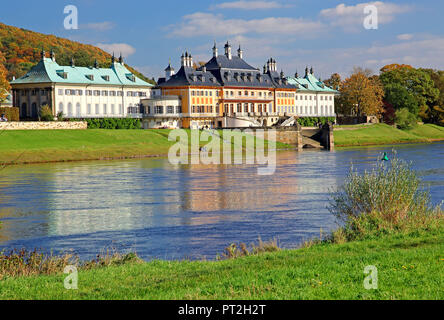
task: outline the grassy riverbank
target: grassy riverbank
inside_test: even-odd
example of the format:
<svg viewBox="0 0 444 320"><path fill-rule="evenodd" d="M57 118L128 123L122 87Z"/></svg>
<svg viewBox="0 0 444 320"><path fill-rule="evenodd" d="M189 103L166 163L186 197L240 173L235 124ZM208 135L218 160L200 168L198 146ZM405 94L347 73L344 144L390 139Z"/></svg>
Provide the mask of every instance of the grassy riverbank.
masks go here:
<svg viewBox="0 0 444 320"><path fill-rule="evenodd" d="M359 241L342 244L319 244L296 250L288 250L222 261L183 261L179 262L157 261L146 263L131 263L88 270L79 272L78 290L66 290L63 286L64 274L45 276L11 278L0 281L0 299L444 299L444 230L426 232L418 232L406 235L394 235L371 240ZM375 265L378 270L378 290L366 290L363 285L365 276L364 269L368 265Z"/></svg>
<svg viewBox="0 0 444 320"><path fill-rule="evenodd" d="M353 146L376 145L420 142L427 142L444 140L444 127L437 126L431 124L419 125L412 129L408 130L400 130L385 124L375 124L377 125L361 126L341 126L339 130L334 131L335 147Z"/></svg>
<svg viewBox="0 0 444 320"><path fill-rule="evenodd" d="M176 143L167 140L170 130L116 130L94 129L92 130L54 130L6 131L0 132L0 164L15 164L66 161L112 159L158 156L167 156L169 148ZM277 143L277 148L289 148L287 144ZM208 144L204 141L201 145Z"/></svg>

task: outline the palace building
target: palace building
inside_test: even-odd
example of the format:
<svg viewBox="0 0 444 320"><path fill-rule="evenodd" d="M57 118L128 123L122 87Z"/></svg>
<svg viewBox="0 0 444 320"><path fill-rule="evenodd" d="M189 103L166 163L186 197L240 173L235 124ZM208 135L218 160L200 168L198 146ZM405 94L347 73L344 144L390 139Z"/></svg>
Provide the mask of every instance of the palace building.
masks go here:
<svg viewBox="0 0 444 320"><path fill-rule="evenodd" d="M237 55L233 55L231 45L227 42L224 47L224 54L218 54L218 49L215 43L213 49L213 56L206 64L198 66L194 64L192 55L186 52L181 57L181 68L176 73L170 62L165 71L165 77L160 79L157 88L162 92L159 97L141 100L144 107L144 128L201 128L254 127L292 125L299 116L334 116L334 97L338 92L327 87L313 75L313 68L310 73L307 68L304 78L299 78L297 74L293 77L286 77L282 71L278 72L276 59L270 58L264 66L262 71L249 65L243 58L243 51L239 45Z"/></svg>
<svg viewBox="0 0 444 320"><path fill-rule="evenodd" d="M121 57L117 60L113 55L110 68L98 68L97 63L90 67L77 67L73 59L70 66L60 66L56 61L54 52L51 51L49 59L42 50L41 61L24 76L11 82L13 105L20 108L20 119L35 119L39 117L39 111L43 105L48 105L52 108L54 116L61 112L66 118L141 117L140 104L141 99L151 98L152 85L138 78L126 68Z"/></svg>
<svg viewBox="0 0 444 320"><path fill-rule="evenodd" d="M225 51L223 55L219 55L216 43L213 48L213 57L205 64L198 67L194 65L192 55L185 51L181 58L181 68L177 72L169 65L165 70L165 78L159 79L158 87L161 91L161 98L143 99L142 103L145 107L144 128L174 127L188 128L217 127L247 127L270 126L278 122L285 115L285 111L295 106L295 96L298 86L292 85L282 72L277 72L277 65L273 57L269 59L262 72L248 64L243 58L243 50L239 47L237 55L233 55L231 45L227 42L224 47ZM164 105L167 98L170 104Z"/></svg>

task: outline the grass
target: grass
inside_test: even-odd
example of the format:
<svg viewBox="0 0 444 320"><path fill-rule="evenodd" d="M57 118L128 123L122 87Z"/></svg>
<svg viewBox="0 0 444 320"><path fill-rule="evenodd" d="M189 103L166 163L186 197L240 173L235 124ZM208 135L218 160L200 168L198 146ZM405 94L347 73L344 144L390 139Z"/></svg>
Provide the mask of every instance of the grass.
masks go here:
<svg viewBox="0 0 444 320"><path fill-rule="evenodd" d="M133 263L79 271L78 290L66 290L63 286L64 274L46 276L10 278L0 282L0 299L439 299L444 299L444 229L427 232L395 235L341 244L329 244L323 243L295 250L286 250L220 261L154 261L146 263ZM366 290L363 285L365 276L364 269L368 264L378 267L378 280L379 288L375 290Z"/></svg>
<svg viewBox="0 0 444 320"><path fill-rule="evenodd" d="M334 132L335 146L337 147L370 145L393 144L402 143L425 142L444 140L444 127L430 124L419 125L410 130L400 130L385 124L375 124L377 125L365 126L355 126L356 130L339 130Z"/></svg>
<svg viewBox="0 0 444 320"><path fill-rule="evenodd" d="M16 164L64 161L95 160L129 158L157 156L167 156L169 148L176 143L167 140L170 130L115 130L94 129L90 130L56 130L6 131L0 132L0 164ZM281 143L276 143L277 148L288 148L291 146ZM201 145L208 144L204 141Z"/></svg>

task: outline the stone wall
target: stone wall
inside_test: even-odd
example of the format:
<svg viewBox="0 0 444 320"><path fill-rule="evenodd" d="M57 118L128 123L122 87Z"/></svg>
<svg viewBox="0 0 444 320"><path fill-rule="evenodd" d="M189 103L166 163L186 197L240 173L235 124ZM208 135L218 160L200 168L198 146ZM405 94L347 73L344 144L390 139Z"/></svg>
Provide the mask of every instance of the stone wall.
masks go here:
<svg viewBox="0 0 444 320"><path fill-rule="evenodd" d="M242 131L242 132L247 131L255 132L258 130L264 131L264 140L273 140L268 135L267 130L274 130L276 133L276 137L275 141L295 146L298 150L302 150L303 145L302 140L301 125L296 125L298 126L293 126L277 128L257 128L253 127L247 128L224 128L221 130L234 130L234 129Z"/></svg>
<svg viewBox="0 0 444 320"><path fill-rule="evenodd" d="M82 130L87 129L87 122L83 121L69 122L71 121L55 121L53 122L0 122L0 131L3 130L68 130Z"/></svg>

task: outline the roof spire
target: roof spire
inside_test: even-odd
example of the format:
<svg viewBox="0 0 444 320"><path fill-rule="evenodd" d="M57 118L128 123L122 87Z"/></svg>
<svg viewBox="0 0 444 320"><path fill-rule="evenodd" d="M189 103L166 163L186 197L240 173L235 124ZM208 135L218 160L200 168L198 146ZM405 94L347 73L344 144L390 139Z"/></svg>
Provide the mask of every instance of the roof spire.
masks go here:
<svg viewBox="0 0 444 320"><path fill-rule="evenodd" d="M238 57L242 59L243 57L243 52L241 48L241 46L239 43L238 53Z"/></svg>
<svg viewBox="0 0 444 320"><path fill-rule="evenodd" d="M97 59L95 59L94 66L94 68L98 68L98 63Z"/></svg>
<svg viewBox="0 0 444 320"><path fill-rule="evenodd" d="M112 64L116 63L115 62L115 56L114 52L113 52L111 60Z"/></svg>
<svg viewBox="0 0 444 320"><path fill-rule="evenodd" d="M297 69L295 73L295 78L299 78Z"/></svg>
<svg viewBox="0 0 444 320"><path fill-rule="evenodd" d="M50 55L51 60L54 62L55 62L55 54L53 48L51 48Z"/></svg>
<svg viewBox="0 0 444 320"><path fill-rule="evenodd" d="M213 49L213 57L217 58L218 54L218 48L217 50L216 40L214 40L214 45L212 51Z"/></svg>
<svg viewBox="0 0 444 320"><path fill-rule="evenodd" d="M71 67L75 67L75 60L73 56L71 59L70 65L71 63Z"/></svg>
<svg viewBox="0 0 444 320"><path fill-rule="evenodd" d="M42 61L46 56L46 54L42 45L41 56Z"/></svg>
<svg viewBox="0 0 444 320"><path fill-rule="evenodd" d="M314 74L314 70L312 66L311 68L310 70L310 74L314 75L312 74Z"/></svg>
<svg viewBox="0 0 444 320"><path fill-rule="evenodd" d="M122 64L123 64L123 59L122 54L120 51L119 63Z"/></svg>
<svg viewBox="0 0 444 320"><path fill-rule="evenodd" d="M305 69L305 77L309 76L308 75L309 70L308 69L308 65Z"/></svg>

